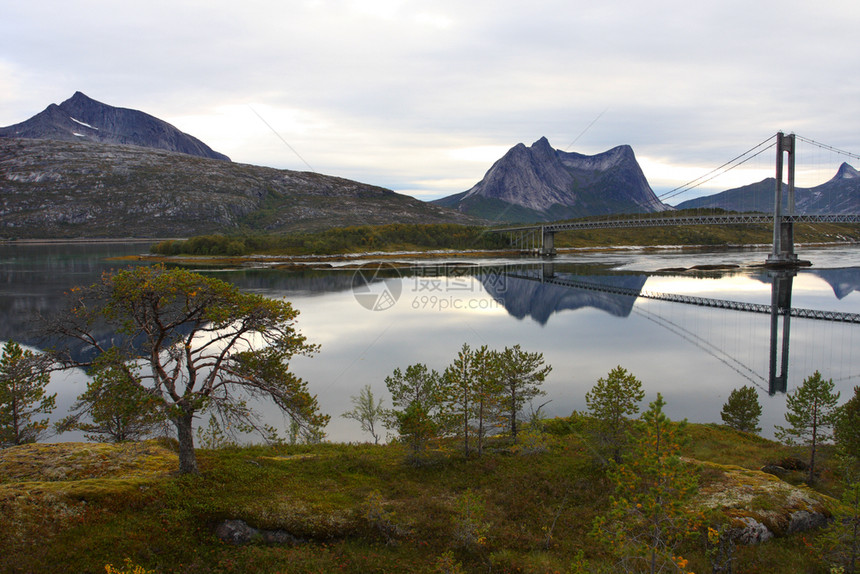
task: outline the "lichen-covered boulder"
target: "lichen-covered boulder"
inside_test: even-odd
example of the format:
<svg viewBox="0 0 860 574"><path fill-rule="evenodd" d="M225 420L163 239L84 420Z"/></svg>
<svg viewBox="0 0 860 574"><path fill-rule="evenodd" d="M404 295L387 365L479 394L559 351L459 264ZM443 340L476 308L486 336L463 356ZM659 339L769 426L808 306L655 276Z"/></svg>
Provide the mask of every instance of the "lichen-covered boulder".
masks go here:
<svg viewBox="0 0 860 574"><path fill-rule="evenodd" d="M772 538L805 531L825 525L832 516L831 510L836 501L807 487L791 485L769 472L690 460L706 468L708 478L702 486L692 504L700 509L720 511L729 521L731 531L737 542L744 544L757 544Z"/></svg>

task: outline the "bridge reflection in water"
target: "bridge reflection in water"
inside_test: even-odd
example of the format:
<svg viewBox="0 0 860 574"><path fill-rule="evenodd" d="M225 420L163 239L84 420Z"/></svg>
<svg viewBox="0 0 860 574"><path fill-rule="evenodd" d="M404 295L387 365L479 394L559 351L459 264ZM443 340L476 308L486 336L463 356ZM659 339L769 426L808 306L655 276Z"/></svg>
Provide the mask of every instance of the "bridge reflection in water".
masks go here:
<svg viewBox="0 0 860 574"><path fill-rule="evenodd" d="M787 389L791 319L798 318L839 323L860 324L860 314L792 307L792 286L796 272L792 270L769 270L767 276L771 285L771 304L745 302L658 292L643 289L647 277L642 275L608 275L582 277L569 274L556 274L554 262L526 266L519 265L479 271L484 286L491 295L504 304L511 314L523 317L522 302L508 295L515 291L512 282L530 282L576 291L585 291L613 296L614 302L610 303L605 299L594 305L615 315L626 316L633 308L636 299L640 298L667 302L682 305L690 305L757 314L766 314L770 316L769 371L767 381L769 394L785 393ZM544 309L535 318L544 324L554 309L548 313ZM618 302L618 298L629 299L627 303ZM748 372L754 373L754 369L744 366ZM505 284L500 287L500 280Z"/></svg>

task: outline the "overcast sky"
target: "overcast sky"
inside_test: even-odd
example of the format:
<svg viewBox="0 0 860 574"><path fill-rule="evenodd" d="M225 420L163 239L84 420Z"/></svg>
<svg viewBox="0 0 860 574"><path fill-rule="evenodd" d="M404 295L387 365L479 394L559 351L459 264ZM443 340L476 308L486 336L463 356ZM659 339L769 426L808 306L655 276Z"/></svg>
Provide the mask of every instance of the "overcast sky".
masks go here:
<svg viewBox="0 0 860 574"><path fill-rule="evenodd" d="M508 148L546 136L554 148L592 155L622 144L631 144L651 186L659 194L704 174L783 129L858 154L860 145L860 4L855 0L634 1L606 0L456 0L411 2L394 0L243 0L155 0L119 2L115 0L0 0L0 126L16 124L80 91L106 104L142 110L169 122L239 162L336 175L389 188L427 200L463 191L473 186ZM773 175L772 152L740 180L713 182L719 189Z"/></svg>

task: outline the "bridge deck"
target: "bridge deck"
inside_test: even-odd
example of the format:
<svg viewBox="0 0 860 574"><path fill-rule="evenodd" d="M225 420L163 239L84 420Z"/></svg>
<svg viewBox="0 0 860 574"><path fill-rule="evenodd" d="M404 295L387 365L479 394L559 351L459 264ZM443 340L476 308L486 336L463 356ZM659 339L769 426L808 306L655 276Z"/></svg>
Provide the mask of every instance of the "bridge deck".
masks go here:
<svg viewBox="0 0 860 574"><path fill-rule="evenodd" d="M745 224L772 224L774 220L773 215L750 213L672 217L641 217L635 218L579 221L560 223L552 223L491 230L496 233L541 231L548 233L563 231L615 228L639 228L686 225L722 225ZM860 214L794 214L796 215L781 215L782 222L805 223L860 223Z"/></svg>

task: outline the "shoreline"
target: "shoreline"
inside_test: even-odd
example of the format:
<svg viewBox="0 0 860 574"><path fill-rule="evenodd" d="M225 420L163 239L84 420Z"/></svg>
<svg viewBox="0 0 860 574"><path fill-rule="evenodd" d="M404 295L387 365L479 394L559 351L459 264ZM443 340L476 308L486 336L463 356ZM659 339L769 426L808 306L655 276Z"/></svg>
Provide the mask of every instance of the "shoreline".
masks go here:
<svg viewBox="0 0 860 574"><path fill-rule="evenodd" d="M0 239L0 245L43 245L66 244L88 244L95 243L99 244L120 243L156 243L161 241L174 240L181 240L181 238L167 238L163 239L141 238L22 238L20 239Z"/></svg>
<svg viewBox="0 0 860 574"><path fill-rule="evenodd" d="M262 254L237 256L217 255L171 255L149 254L131 255L113 258L117 260L221 266L233 266L251 268L301 269L310 267L343 269L386 264L393 267L407 267L414 264L403 259L418 260L446 260L448 265L474 265L470 262L458 263L455 259L513 259L529 261L553 262L554 258L516 250L462 250L438 251L407 251L346 253L326 255L270 255ZM767 244L712 246L706 245L675 245L641 246L631 245L557 248L557 255L577 253L626 252L691 251L721 249L728 251L755 251L770 248ZM841 243L807 244L807 247L837 245Z"/></svg>
<svg viewBox="0 0 860 574"><path fill-rule="evenodd" d="M231 256L227 255L164 255L149 253L112 257L111 260L205 265L210 266L234 266L248 268L293 268L300 269L314 266L318 268L346 268L373 265L373 261L399 267L407 267L413 263L397 260L404 259L419 260L446 259L455 265L454 259L511 259L552 262L554 257L541 256L534 252L512 249L496 250L438 250L416 251L381 251L329 254L258 254ZM766 250L770 248L768 243L744 245L731 244L727 245L623 245L576 247L557 247L557 254L612 252L624 251L631 252L718 250L734 251L739 250ZM0 246L72 245L141 244L154 244L167 238L53 238L0 240ZM853 241L797 243L795 249L859 245Z"/></svg>

